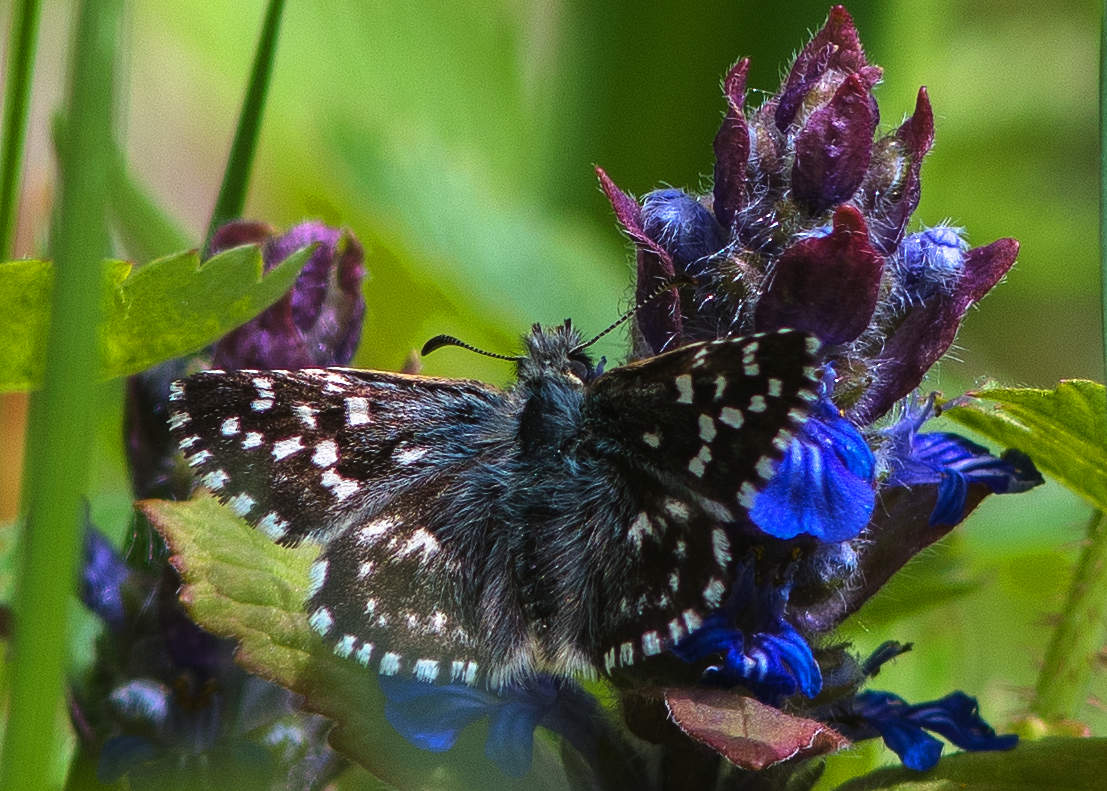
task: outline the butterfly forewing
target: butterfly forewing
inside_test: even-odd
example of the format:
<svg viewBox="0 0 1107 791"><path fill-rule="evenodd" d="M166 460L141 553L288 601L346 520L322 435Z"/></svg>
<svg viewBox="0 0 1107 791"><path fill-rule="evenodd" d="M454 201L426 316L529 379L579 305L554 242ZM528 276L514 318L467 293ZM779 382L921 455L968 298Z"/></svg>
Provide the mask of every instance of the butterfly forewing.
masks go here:
<svg viewBox="0 0 1107 791"><path fill-rule="evenodd" d="M173 384L169 426L199 481L244 518L278 542L291 545L307 538L323 541L323 551L312 568L305 606L312 626L337 652L381 673L443 683L481 681L490 665L474 635L480 628L475 579L464 570L490 564L482 543L489 526L478 519L456 520L466 487L455 482L458 473L502 455L503 393L480 383L341 369L293 371L207 371ZM490 610L511 617L511 602L494 602Z"/></svg>
<svg viewBox="0 0 1107 791"><path fill-rule="evenodd" d="M589 447L626 465L628 476L663 488L690 489L701 506L720 521L731 522L751 506L817 396L818 374L814 359L820 343L813 337L791 329L691 345L611 371L595 381L585 405L584 424L591 438Z"/></svg>
<svg viewBox="0 0 1107 791"><path fill-rule="evenodd" d="M241 515L279 543L294 545L306 537L324 539L349 526L362 515L373 512L398 493L416 486L479 452L479 445L471 441L470 430L500 413L504 394L481 383L339 369L308 369L296 371L207 371L172 385L169 426L197 480Z"/></svg>
<svg viewBox="0 0 1107 791"><path fill-rule="evenodd" d="M814 363L819 341L803 333L788 330L689 346L617 369L597 380L585 401L584 418L588 452L606 457L633 507L618 532L623 557L612 556L622 578L618 599L608 604L597 664L608 672L662 652L691 633L725 601L735 574L729 526L743 519L817 397L818 373Z"/></svg>

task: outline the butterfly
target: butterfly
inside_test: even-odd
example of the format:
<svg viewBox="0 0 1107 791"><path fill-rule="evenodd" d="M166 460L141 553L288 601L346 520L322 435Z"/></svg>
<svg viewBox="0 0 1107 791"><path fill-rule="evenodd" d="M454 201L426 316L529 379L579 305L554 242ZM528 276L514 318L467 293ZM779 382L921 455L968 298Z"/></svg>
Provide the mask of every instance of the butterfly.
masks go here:
<svg viewBox="0 0 1107 791"><path fill-rule="evenodd" d="M321 546L304 599L310 625L341 655L379 673L435 682L504 686L540 672L563 676L612 672L666 651L698 628L723 602L735 574L732 539L817 397L819 340L800 331L784 330L692 344L603 372L594 366L576 329L568 322L551 328L533 327L518 358L516 383L504 390L476 381L348 369L206 371L171 384L169 428L198 480L252 525L283 546L312 540Z"/></svg>

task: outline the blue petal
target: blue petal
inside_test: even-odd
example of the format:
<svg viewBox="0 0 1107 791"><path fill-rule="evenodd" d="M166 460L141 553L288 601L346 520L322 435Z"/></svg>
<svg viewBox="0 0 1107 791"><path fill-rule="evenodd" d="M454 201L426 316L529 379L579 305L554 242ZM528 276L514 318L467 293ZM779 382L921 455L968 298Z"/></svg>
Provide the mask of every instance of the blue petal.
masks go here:
<svg viewBox="0 0 1107 791"><path fill-rule="evenodd" d="M962 237L963 229L939 225L905 237L893 256L888 261L889 269L894 275L893 297L907 305L923 302L940 293L950 294L960 279L964 268L964 254L968 249L968 244Z"/></svg>
<svg viewBox="0 0 1107 791"><path fill-rule="evenodd" d="M647 234L664 248L684 270L694 275L702 274L706 260L716 253L724 246L722 231L713 215L693 197L678 189L665 189L649 193L643 198L642 213L643 228Z"/></svg>
<svg viewBox="0 0 1107 791"><path fill-rule="evenodd" d="M122 626L124 620L123 587L130 575L130 570L103 533L89 523L85 530L83 566L81 576L80 595L84 604L111 627L116 628Z"/></svg>
<svg viewBox="0 0 1107 791"><path fill-rule="evenodd" d="M448 750L453 746L462 728L482 717L487 716L501 705L501 701L489 693L464 685L435 686L424 682L387 676L379 676L380 687L386 699L385 717L398 733L417 747L436 752Z"/></svg>
<svg viewBox="0 0 1107 791"><path fill-rule="evenodd" d="M492 718L485 747L485 754L491 760L507 775L520 778L529 771L532 757L534 731L545 711L537 706L510 702L502 706Z"/></svg>
<svg viewBox="0 0 1107 791"><path fill-rule="evenodd" d="M1000 458L991 455L987 449L957 434L946 432L919 433L918 429L931 413L933 402L933 397L921 405L909 404L902 419L884 433L890 439L888 457L890 473L886 484L892 486L938 485L937 499L929 520L930 525L956 525L963 521L970 483L984 483L994 493L1013 493L1025 491L1042 483L1042 477L1028 457L1016 451L1008 451Z"/></svg>
<svg viewBox="0 0 1107 791"><path fill-rule="evenodd" d="M101 783L110 784L117 782L126 774L133 769L152 760L162 752L160 748L147 739L134 735L123 734L108 739L101 748L96 770L97 778Z"/></svg>
<svg viewBox="0 0 1107 791"><path fill-rule="evenodd" d="M921 728L910 723L901 721L876 722L876 726L887 746L898 754L905 767L917 771L925 771L931 769L939 760L943 747L940 741L929 735Z"/></svg>
<svg viewBox="0 0 1107 791"><path fill-rule="evenodd" d="M974 751L1011 749L1017 744L1018 736L1012 735L997 736L992 728L979 715L977 700L961 692L955 692L941 699L911 706L893 693L871 690L856 695L851 705L851 713L879 732L888 746L899 754L905 766L917 770L929 770L936 762L941 752L941 743L925 733L924 729L940 734L961 748Z"/></svg>
<svg viewBox="0 0 1107 791"><path fill-rule="evenodd" d="M823 397L812 415L793 439L771 480L758 496L750 513L751 520L764 532L778 538L789 539L805 533L825 542L842 542L856 537L869 522L875 503L874 479L875 461L871 450L855 426L838 412L828 397Z"/></svg>
<svg viewBox="0 0 1107 791"><path fill-rule="evenodd" d="M722 655L723 663L707 668L705 678L719 685L728 686L739 684L749 687L762 701L771 702L801 692L811 699L821 691L822 681L820 669L807 642L792 626L782 619L777 619L771 631L753 632L747 636L739 629L728 624L727 616L721 612L708 616L703 626L672 647L672 652L684 661L697 662L712 656Z"/></svg>
<svg viewBox="0 0 1107 791"><path fill-rule="evenodd" d="M1019 738L1013 734L998 736L980 715L977 700L962 692L957 691L941 699L931 702L912 706L909 716L912 721L941 735L959 747L970 750L1004 750L1014 748Z"/></svg>

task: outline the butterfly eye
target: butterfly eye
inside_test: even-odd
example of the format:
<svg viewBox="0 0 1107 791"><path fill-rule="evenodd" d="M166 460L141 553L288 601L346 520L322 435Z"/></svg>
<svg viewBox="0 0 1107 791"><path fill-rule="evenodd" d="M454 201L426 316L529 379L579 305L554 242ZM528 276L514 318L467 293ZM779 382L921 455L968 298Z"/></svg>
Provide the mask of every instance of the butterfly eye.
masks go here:
<svg viewBox="0 0 1107 791"><path fill-rule="evenodd" d="M566 373L578 379L583 383L589 382L593 377L593 372L591 367L587 361L574 359L569 361L568 368Z"/></svg>

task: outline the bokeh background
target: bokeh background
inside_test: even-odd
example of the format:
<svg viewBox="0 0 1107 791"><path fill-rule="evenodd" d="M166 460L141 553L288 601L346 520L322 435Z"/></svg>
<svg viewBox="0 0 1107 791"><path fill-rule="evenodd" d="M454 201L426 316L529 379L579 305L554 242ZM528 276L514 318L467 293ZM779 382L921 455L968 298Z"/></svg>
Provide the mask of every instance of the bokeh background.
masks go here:
<svg viewBox="0 0 1107 791"><path fill-rule="evenodd" d="M592 165L602 165L621 187L638 195L659 186L707 187L712 165L711 143L724 107L718 82L734 59L751 56L750 102L774 91L790 58L826 17L827 2L514 0L406 3L327 0L287 5L247 213L281 227L310 216L351 228L368 248L367 321L357 364L393 370L428 337L444 331L496 352L512 352L529 324L573 318L585 331L601 329L626 308L631 292L632 254L595 182ZM1083 0L865 1L849 3L870 60L886 68L878 96L885 131L911 111L918 85L927 85L936 112L937 142L924 167L922 199L913 228L946 220L965 227L974 246L1012 235L1022 241L1021 258L1006 280L968 318L953 352L929 383L951 395L991 377L1008 384L1049 387L1062 377L1103 378L1096 248L1096 110L1097 4ZM1000 725L1022 712L1090 510L1076 498L1051 483L1026 496L990 499L958 532L914 562L842 632L863 651L894 637L917 647L882 673L879 686L920 701L960 688L980 697L987 718ZM217 189L264 9L262 2L177 1L130 3L118 127L121 145L136 176L177 220L192 244L199 245ZM65 77L69 4L47 3L42 26L16 255L33 256L44 249L55 175L49 129ZM90 494L96 521L121 543L131 526L116 409L102 416L99 442L101 469ZM25 401L0 396L0 520L10 521L17 510ZM443 350L426 361L425 373L508 381L507 365L456 350ZM1097 676L1083 714L1098 734L1107 733L1106 684ZM862 750L836 758L832 774L860 772L873 757ZM611 361L620 359L622 339L615 335L599 346ZM10 8L0 3L0 22L7 31ZM0 530L0 550L10 542L10 531Z"/></svg>

